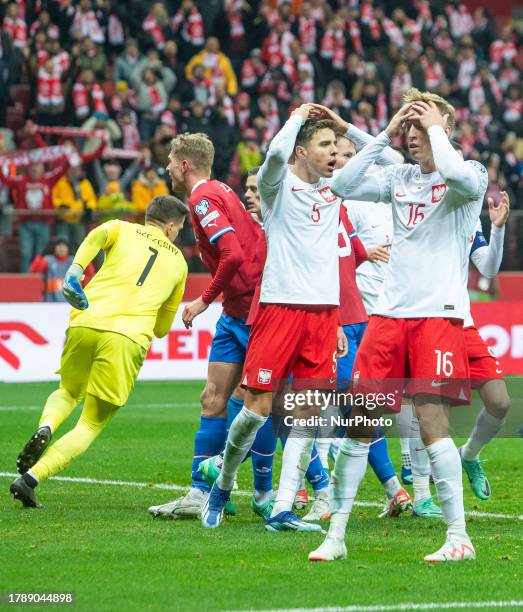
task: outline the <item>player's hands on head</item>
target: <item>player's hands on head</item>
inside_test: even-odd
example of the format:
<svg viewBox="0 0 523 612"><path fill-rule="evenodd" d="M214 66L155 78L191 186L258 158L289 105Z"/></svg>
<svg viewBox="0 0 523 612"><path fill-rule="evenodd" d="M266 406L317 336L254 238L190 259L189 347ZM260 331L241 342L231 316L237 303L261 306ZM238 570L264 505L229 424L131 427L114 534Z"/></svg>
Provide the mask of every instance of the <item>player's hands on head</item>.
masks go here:
<svg viewBox="0 0 523 612"><path fill-rule="evenodd" d="M203 301L202 297L200 297L185 306L182 315L182 320L187 330L191 328L193 319L208 308L208 304Z"/></svg>
<svg viewBox="0 0 523 612"><path fill-rule="evenodd" d="M341 326L338 326L337 331L337 350L336 355L337 359L343 358L347 355L348 351L348 343L347 338Z"/></svg>
<svg viewBox="0 0 523 612"><path fill-rule="evenodd" d="M315 105L308 103L307 104L303 104L294 110L291 114L291 116L297 116L301 117L304 123L308 119L318 119L319 115L318 111L314 109Z"/></svg>
<svg viewBox="0 0 523 612"><path fill-rule="evenodd" d="M390 254L389 250L390 248L390 244L385 244L373 248L367 249L368 260L372 262L379 262L388 263L390 258Z"/></svg>
<svg viewBox="0 0 523 612"><path fill-rule="evenodd" d="M83 270L81 266L73 263L69 268L66 273L63 286L63 294L66 300L70 305L79 310L84 310L88 308L89 304L86 296L80 283L80 280L83 275Z"/></svg>
<svg viewBox="0 0 523 612"><path fill-rule="evenodd" d="M428 102L418 101L411 104L412 120L418 121L423 129L425 130L434 125L438 125L444 129L447 127L448 114L442 115L434 102L430 101Z"/></svg>
<svg viewBox="0 0 523 612"><path fill-rule="evenodd" d="M492 197L487 197L487 202L491 221L496 227L500 228L504 226L509 216L510 210L510 200L507 192L501 192L502 198L497 204Z"/></svg>
<svg viewBox="0 0 523 612"><path fill-rule="evenodd" d="M340 130L341 131L345 132L349 129L350 125L349 123L343 120L340 116L330 109L325 106L318 104L312 104L313 108L314 117L312 118L319 119L325 119L333 121Z"/></svg>
<svg viewBox="0 0 523 612"><path fill-rule="evenodd" d="M396 113L391 119L385 131L390 138L392 138L403 129L407 121L413 119L414 114L411 108L411 104L404 104Z"/></svg>

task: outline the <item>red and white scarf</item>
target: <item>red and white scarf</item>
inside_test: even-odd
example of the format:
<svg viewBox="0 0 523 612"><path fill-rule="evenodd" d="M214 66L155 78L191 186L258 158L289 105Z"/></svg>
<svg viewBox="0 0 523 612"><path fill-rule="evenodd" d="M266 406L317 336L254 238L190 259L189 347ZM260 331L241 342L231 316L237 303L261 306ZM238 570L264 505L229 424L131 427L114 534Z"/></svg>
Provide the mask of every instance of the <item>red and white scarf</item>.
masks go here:
<svg viewBox="0 0 523 612"><path fill-rule="evenodd" d="M185 16L185 12L181 9L176 13L172 20L172 29L176 32L182 23L183 25L181 35L183 40L195 46L202 46L205 40L205 32L203 19L197 7L193 6L188 17Z"/></svg>
<svg viewBox="0 0 523 612"><path fill-rule="evenodd" d="M126 124L122 126L122 136L123 148L126 150L136 151L140 148L141 140L138 130L136 126L132 124Z"/></svg>
<svg viewBox="0 0 523 612"><path fill-rule="evenodd" d="M264 96L259 99L258 106L262 114L267 121L267 130L264 136L267 140L271 140L275 134L280 130L280 123L278 105L276 99L273 97Z"/></svg>
<svg viewBox="0 0 523 612"><path fill-rule="evenodd" d="M358 23L355 19L351 19L348 23L348 32L351 39L353 48L356 53L360 55L363 53L363 47L362 45L360 28ZM342 68L345 62L343 61Z"/></svg>
<svg viewBox="0 0 523 612"><path fill-rule="evenodd" d="M505 60L511 61L517 54L517 49L513 41L506 42L501 40L495 40L490 47L490 60L493 68L497 68Z"/></svg>
<svg viewBox="0 0 523 612"><path fill-rule="evenodd" d="M159 90L157 86L153 85L148 87L148 91L150 102L152 112L156 115L160 114L166 107L166 102L161 95Z"/></svg>
<svg viewBox="0 0 523 612"><path fill-rule="evenodd" d="M420 62L422 66L424 71L424 75L426 86L429 90L438 87L445 77L443 69L439 61L430 62L425 55L421 57Z"/></svg>
<svg viewBox="0 0 523 612"><path fill-rule="evenodd" d="M470 88L469 97L469 105L472 112L477 113L482 105L486 102L486 95L483 84L479 75L477 75L473 80ZM503 96L500 86L494 76L490 75L488 81L491 90L497 104L501 104Z"/></svg>
<svg viewBox="0 0 523 612"><path fill-rule="evenodd" d="M77 117L81 119L86 117L91 112L89 96L91 96L93 108L93 113L100 112L107 114L107 110L104 99L104 94L101 86L95 83L92 88L90 93L83 83L77 82L73 87L73 102Z"/></svg>
<svg viewBox="0 0 523 612"><path fill-rule="evenodd" d="M504 110L503 117L504 121L509 122L519 121L523 115L523 100L520 99L516 100L505 99L504 104Z"/></svg>
<svg viewBox="0 0 523 612"><path fill-rule="evenodd" d="M411 74L408 72L404 74L395 73L391 81L390 98L391 107L396 108L400 106L402 97L405 92L412 87L412 79Z"/></svg>
<svg viewBox="0 0 523 612"><path fill-rule="evenodd" d="M77 10L73 19L72 30L78 32L83 36L87 36L93 40L97 44L103 44L106 38L93 10L86 13Z"/></svg>
<svg viewBox="0 0 523 612"><path fill-rule="evenodd" d="M404 46L404 38L401 30L394 21L388 18L383 18L383 26L385 33L391 42L397 46L401 48Z"/></svg>
<svg viewBox="0 0 523 612"><path fill-rule="evenodd" d="M267 70L266 66L261 61L257 67L251 59L248 59L243 62L241 70L241 82L243 88L249 88L256 84L257 79L265 74Z"/></svg>
<svg viewBox="0 0 523 612"><path fill-rule="evenodd" d="M162 49L165 45L165 37L163 31L161 27L153 16L149 15L143 22L143 30L152 38L154 43L158 49Z"/></svg>
<svg viewBox="0 0 523 612"><path fill-rule="evenodd" d="M55 73L50 75L43 67L38 70L37 81L37 101L38 105L43 107L60 105L64 103L63 87L60 76Z"/></svg>
<svg viewBox="0 0 523 612"><path fill-rule="evenodd" d="M24 48L27 43L27 25L25 21L19 17L15 19L5 16L3 24L3 28L10 36L13 42L13 45L18 48Z"/></svg>
<svg viewBox="0 0 523 612"><path fill-rule="evenodd" d="M125 36L124 29L122 23L120 19L115 13L111 13L108 20L108 40L111 45L116 46L122 46L125 41Z"/></svg>
<svg viewBox="0 0 523 612"><path fill-rule="evenodd" d="M299 38L304 51L309 54L316 54L316 40L317 32L315 19L311 18L300 17L298 22Z"/></svg>
<svg viewBox="0 0 523 612"><path fill-rule="evenodd" d="M51 56L44 50L39 50L37 55L39 66L43 66L48 59L52 60L55 72L60 78L68 69L70 64L70 58L68 53L64 50L60 51L57 55Z"/></svg>

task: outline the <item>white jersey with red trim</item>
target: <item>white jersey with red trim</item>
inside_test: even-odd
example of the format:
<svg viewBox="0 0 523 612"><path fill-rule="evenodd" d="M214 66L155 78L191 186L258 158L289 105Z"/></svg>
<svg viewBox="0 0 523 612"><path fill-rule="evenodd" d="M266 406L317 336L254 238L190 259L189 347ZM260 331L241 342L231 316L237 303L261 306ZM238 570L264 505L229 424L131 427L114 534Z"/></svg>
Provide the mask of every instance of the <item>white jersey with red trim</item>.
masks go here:
<svg viewBox="0 0 523 612"><path fill-rule="evenodd" d="M474 161L467 161L468 169L477 175L477 191L472 196L464 197L455 189L448 188L439 172L422 173L419 165L400 164L391 166L373 175L378 179L380 196L378 200L392 203L394 231L393 239L394 243L388 269L374 313L394 318L439 317L464 319L469 309L469 303L464 299L463 284L463 267L469 258L470 250L469 241L480 213L488 181L486 170L482 165Z"/></svg>
<svg viewBox="0 0 523 612"><path fill-rule="evenodd" d="M366 249L377 247L392 243L393 232L392 209L391 204L381 203L373 203L349 200L347 206L350 219ZM387 269L388 263L365 261L356 270L356 281L368 315L373 313Z"/></svg>
<svg viewBox="0 0 523 612"><path fill-rule="evenodd" d="M333 178L320 178L319 182L313 184L304 182L287 167L281 182L276 186L267 185L258 177L258 186L261 198L261 208L267 240L267 257L263 275L260 301L266 303L302 304L307 305L339 305L338 231L340 198L333 194L330 187Z"/></svg>

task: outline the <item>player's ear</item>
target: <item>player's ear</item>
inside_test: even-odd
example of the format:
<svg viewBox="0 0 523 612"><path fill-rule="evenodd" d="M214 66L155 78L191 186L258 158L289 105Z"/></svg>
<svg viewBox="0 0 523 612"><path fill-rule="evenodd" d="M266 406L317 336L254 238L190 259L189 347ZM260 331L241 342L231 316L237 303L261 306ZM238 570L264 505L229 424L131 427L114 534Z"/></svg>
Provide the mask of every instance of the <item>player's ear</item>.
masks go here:
<svg viewBox="0 0 523 612"><path fill-rule="evenodd" d="M295 155L296 159L303 159L306 155L306 153L305 148L299 145L295 147Z"/></svg>

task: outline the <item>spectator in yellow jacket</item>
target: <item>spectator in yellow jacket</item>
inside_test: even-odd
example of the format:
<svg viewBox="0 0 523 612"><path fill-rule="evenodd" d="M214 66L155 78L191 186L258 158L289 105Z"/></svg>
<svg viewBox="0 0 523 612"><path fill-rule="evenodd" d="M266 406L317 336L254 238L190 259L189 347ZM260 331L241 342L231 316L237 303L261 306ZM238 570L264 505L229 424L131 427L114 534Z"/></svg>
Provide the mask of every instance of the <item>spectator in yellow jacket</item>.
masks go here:
<svg viewBox="0 0 523 612"><path fill-rule="evenodd" d="M169 189L165 180L159 177L156 166L149 166L140 173L138 177L133 183L131 189L131 199L133 208L141 212L145 211L148 205L153 198L160 195L169 195Z"/></svg>
<svg viewBox="0 0 523 612"><path fill-rule="evenodd" d="M57 216L55 224L55 234L67 238L72 254L76 251L86 234L85 223L91 219L92 210L97 206L97 198L91 182L87 179L81 166L71 166L65 175L57 182L52 191L52 203L57 212Z"/></svg>
<svg viewBox="0 0 523 612"><path fill-rule="evenodd" d="M224 53L220 51L220 45L217 37L209 37L206 41L204 49L192 57L186 66L186 76L187 80L191 80L193 66L196 64L202 64L205 68L205 78L211 79L214 84L221 81L225 85L228 96L235 96L238 91L238 87L237 78L230 60Z"/></svg>

